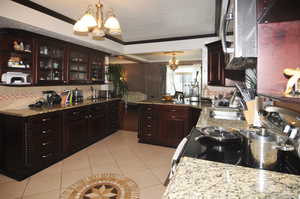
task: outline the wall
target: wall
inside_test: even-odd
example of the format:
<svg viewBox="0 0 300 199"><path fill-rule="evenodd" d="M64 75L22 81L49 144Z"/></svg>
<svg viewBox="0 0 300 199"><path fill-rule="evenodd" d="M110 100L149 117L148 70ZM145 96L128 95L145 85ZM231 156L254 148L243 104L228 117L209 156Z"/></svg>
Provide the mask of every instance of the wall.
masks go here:
<svg viewBox="0 0 300 199"><path fill-rule="evenodd" d="M20 109L27 108L29 104L35 103L38 99L42 97L42 91L49 90L55 90L59 95L62 91L67 90L78 88L78 89L83 91L83 94L84 98L91 96L91 91L90 89L91 85L82 85L78 86L54 86L32 87L16 87L0 86L0 110L11 109ZM92 86L96 89L100 89L100 85L94 85Z"/></svg>
<svg viewBox="0 0 300 199"><path fill-rule="evenodd" d="M283 70L286 68L293 68L300 67L300 21L293 21L289 22L274 23L264 24L259 24L258 29L258 65L257 69L258 79L258 93L283 93L288 79L283 75Z"/></svg>
<svg viewBox="0 0 300 199"><path fill-rule="evenodd" d="M134 91L141 92L147 95L148 98L157 98L161 97L164 92L165 88L163 85L162 80L163 67L165 67L165 64L161 63L138 63L134 64L122 64L125 70L126 77L129 89L129 91Z"/></svg>

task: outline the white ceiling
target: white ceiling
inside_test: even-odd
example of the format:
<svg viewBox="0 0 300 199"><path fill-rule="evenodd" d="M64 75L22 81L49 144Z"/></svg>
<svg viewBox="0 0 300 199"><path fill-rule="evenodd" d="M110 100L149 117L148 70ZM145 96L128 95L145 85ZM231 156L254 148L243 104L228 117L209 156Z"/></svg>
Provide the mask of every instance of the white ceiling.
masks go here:
<svg viewBox="0 0 300 199"><path fill-rule="evenodd" d="M104 5L104 11L106 12L109 8L113 8L116 15L120 22L122 30L122 40L126 42L144 40L176 37L209 34L215 33L215 0L135 0L103 0L101 1ZM66 16L77 20L83 15L89 5L93 5L98 1L94 0L32 0L32 1Z"/></svg>
<svg viewBox="0 0 300 199"><path fill-rule="evenodd" d="M110 58L110 63L116 64L129 63L135 63L133 60L135 59L144 62L148 63L159 62L167 62L171 59L172 55L172 53L168 52L169 53L163 52L154 52L156 53L151 53L133 54L127 55L119 57L119 56ZM201 49L197 49L195 50L191 50L181 51L176 53L176 58L180 61L200 61L202 58L202 53ZM129 56L129 60L125 58Z"/></svg>

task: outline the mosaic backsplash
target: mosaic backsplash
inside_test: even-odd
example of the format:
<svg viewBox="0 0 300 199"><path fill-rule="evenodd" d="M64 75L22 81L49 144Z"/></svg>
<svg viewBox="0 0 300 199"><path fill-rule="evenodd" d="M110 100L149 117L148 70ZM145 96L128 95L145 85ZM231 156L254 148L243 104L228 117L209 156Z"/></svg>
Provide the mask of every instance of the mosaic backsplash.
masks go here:
<svg viewBox="0 0 300 199"><path fill-rule="evenodd" d="M35 103L39 98L43 97L42 92L43 91L49 90L53 90L57 92L59 94L65 90L69 90L76 89L76 88L83 91L83 95L85 99L90 96L91 96L91 85L74 85L70 86L54 86L32 87L16 87L0 86L0 110L11 109L20 109L27 108L29 104ZM94 89L100 89L100 85L92 85Z"/></svg>

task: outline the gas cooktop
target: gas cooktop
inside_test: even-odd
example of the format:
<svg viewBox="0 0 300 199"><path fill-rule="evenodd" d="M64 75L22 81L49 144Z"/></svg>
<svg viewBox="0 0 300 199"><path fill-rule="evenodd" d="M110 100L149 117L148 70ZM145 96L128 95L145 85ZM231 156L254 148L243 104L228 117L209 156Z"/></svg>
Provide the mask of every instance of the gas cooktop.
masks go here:
<svg viewBox="0 0 300 199"><path fill-rule="evenodd" d="M199 129L195 128L190 132L189 139L181 155L184 156L206 160L236 165L248 167L255 168L259 169L259 167L255 162L252 157L251 153L243 139L239 142L233 142L235 143L227 142L221 142L215 141L206 137L203 137L199 139L194 139L202 135ZM285 173L297 175L300 175L300 160L295 154L291 152L287 152L279 151L278 156L277 162L271 167L263 169L267 170Z"/></svg>

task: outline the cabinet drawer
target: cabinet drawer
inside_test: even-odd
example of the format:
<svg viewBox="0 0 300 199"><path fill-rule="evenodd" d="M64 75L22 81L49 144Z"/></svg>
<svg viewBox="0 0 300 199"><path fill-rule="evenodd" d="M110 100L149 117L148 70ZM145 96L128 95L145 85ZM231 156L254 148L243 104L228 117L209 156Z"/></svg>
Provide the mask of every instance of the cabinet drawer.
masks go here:
<svg viewBox="0 0 300 199"><path fill-rule="evenodd" d="M46 113L48 114L43 114L38 116L30 117L28 121L29 127L30 128L34 128L49 127L58 126L60 123L61 116L60 118L60 113Z"/></svg>
<svg viewBox="0 0 300 199"><path fill-rule="evenodd" d="M100 114L104 114L105 112L105 107L106 109L105 104L99 104L97 105L93 105L90 109L93 114L98 114L96 115Z"/></svg>
<svg viewBox="0 0 300 199"><path fill-rule="evenodd" d="M64 121L66 122L70 121L74 121L78 120L85 119L86 115L87 117L88 111L87 109L71 109L73 110L69 110L64 113Z"/></svg>

